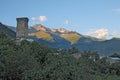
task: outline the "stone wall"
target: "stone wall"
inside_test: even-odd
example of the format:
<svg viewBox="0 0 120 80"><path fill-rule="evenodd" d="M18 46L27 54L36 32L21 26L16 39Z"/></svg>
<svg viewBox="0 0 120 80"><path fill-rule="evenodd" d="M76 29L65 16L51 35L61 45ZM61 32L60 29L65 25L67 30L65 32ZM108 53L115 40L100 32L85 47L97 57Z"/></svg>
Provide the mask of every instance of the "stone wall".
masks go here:
<svg viewBox="0 0 120 80"><path fill-rule="evenodd" d="M16 37L17 39L24 38L28 36L28 23L29 19L26 17L22 17L24 18L19 18L15 19L17 20L17 26Z"/></svg>

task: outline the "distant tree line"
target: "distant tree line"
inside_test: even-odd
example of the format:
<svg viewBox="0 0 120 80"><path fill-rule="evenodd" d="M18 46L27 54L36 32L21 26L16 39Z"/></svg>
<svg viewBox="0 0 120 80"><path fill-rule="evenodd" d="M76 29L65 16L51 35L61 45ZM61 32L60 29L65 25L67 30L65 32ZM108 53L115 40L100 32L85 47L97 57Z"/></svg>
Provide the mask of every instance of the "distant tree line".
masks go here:
<svg viewBox="0 0 120 80"><path fill-rule="evenodd" d="M73 57L74 56L70 54L76 53L79 51L75 48L73 48L69 50L62 50L58 51L57 49L51 48L43 44L39 44L35 42L29 42L25 40L24 39L21 43L21 45L16 45L14 41L7 38L7 36L2 33L0 35L0 80L120 80L120 62L115 63L111 64L110 63L107 59L107 57L100 58L100 57L97 52L86 51L82 53L81 52L81 57L77 58Z"/></svg>
<svg viewBox="0 0 120 80"><path fill-rule="evenodd" d="M115 57L120 58L120 54L115 53L110 56L111 57Z"/></svg>

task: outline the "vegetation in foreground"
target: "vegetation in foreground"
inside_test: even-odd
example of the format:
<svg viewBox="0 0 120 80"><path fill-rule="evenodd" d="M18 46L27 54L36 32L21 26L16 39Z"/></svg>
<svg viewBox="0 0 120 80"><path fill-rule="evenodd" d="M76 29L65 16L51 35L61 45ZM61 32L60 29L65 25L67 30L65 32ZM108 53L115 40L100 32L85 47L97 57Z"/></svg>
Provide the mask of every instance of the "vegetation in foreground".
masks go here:
<svg viewBox="0 0 120 80"><path fill-rule="evenodd" d="M77 58L73 57L72 53L77 52L77 50L73 48L74 49L66 50L61 50L59 51L55 49L49 47L42 44L39 45L39 44L35 42L31 42L25 41L25 40L21 42L21 45L15 45L15 43L9 39L3 34L1 32L0 37L0 80L120 80L120 62L115 63L111 64L110 63L107 59L106 57L100 58L97 52L91 52L87 51L81 54L81 57Z"/></svg>

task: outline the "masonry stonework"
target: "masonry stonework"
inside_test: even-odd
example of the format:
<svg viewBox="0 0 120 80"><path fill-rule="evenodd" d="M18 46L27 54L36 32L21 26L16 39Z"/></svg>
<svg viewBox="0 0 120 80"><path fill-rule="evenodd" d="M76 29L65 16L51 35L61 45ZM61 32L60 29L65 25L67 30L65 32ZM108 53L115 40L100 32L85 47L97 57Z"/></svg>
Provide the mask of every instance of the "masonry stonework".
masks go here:
<svg viewBox="0 0 120 80"><path fill-rule="evenodd" d="M16 18L17 22L17 26L16 37L17 39L24 38L28 36L28 23L29 19L26 17L22 17L24 18Z"/></svg>

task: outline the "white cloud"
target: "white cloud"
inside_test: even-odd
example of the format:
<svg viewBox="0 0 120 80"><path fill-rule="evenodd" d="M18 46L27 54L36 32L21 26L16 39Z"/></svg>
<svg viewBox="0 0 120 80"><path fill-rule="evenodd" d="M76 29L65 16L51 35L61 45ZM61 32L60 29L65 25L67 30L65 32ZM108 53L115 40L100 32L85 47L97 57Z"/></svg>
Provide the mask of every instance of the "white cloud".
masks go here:
<svg viewBox="0 0 120 80"><path fill-rule="evenodd" d="M98 38L101 39L105 39L106 37L109 33L107 29L100 29L90 32L87 33L87 34Z"/></svg>
<svg viewBox="0 0 120 80"><path fill-rule="evenodd" d="M43 22L47 21L47 17L45 16L40 16L38 17L32 17L31 19L34 21L39 21Z"/></svg>
<svg viewBox="0 0 120 80"><path fill-rule="evenodd" d="M38 19L43 22L47 21L47 20L46 16L39 16L39 18Z"/></svg>
<svg viewBox="0 0 120 80"><path fill-rule="evenodd" d="M31 18L33 21L37 19L34 17Z"/></svg>

